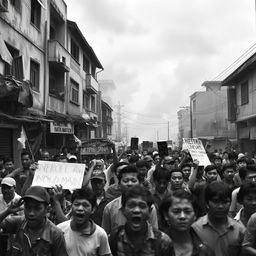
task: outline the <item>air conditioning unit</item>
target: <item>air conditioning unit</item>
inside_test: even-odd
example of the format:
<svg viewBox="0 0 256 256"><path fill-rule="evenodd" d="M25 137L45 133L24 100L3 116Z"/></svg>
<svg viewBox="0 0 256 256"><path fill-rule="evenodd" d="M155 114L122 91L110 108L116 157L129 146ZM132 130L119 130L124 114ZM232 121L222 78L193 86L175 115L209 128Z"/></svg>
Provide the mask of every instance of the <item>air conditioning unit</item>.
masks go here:
<svg viewBox="0 0 256 256"><path fill-rule="evenodd" d="M60 57L59 55L58 61L61 63L66 64L66 58L63 56Z"/></svg>
<svg viewBox="0 0 256 256"><path fill-rule="evenodd" d="M8 12L8 0L0 0L0 12Z"/></svg>

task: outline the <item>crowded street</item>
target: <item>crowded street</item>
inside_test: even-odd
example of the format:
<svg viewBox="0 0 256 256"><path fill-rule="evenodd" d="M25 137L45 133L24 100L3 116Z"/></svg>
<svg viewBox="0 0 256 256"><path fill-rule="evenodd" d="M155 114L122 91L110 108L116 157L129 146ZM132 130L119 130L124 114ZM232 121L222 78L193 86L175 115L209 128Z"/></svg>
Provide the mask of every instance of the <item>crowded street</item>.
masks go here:
<svg viewBox="0 0 256 256"><path fill-rule="evenodd" d="M226 0L201 0L195 1L169 0L103 0L0 0L0 256L244 256L256 255L256 52L255 33L256 1Z"/></svg>

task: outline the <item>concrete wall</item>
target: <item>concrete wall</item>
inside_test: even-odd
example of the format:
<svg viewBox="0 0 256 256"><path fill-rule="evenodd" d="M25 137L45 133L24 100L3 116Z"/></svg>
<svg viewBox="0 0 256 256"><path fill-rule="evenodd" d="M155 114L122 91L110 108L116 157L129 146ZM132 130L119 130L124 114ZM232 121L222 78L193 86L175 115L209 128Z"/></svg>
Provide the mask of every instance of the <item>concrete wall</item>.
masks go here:
<svg viewBox="0 0 256 256"><path fill-rule="evenodd" d="M235 138L235 125L228 122L227 117L227 93L226 88L221 88L221 90L208 90L205 92L197 92L191 96L192 112L193 137L205 137L209 136L220 137L226 136L230 138ZM193 99L196 102L195 109L193 109Z"/></svg>
<svg viewBox="0 0 256 256"><path fill-rule="evenodd" d="M45 84L44 76L45 70L44 66L45 52L45 23L47 15L45 9L41 8L41 16L40 31L30 22L31 13L31 9L30 0L21 1L21 10L19 13L9 2L8 7L8 13L0 13L0 20L1 34L4 41L13 47L16 48L23 57L23 61L24 77L25 80L30 80L30 60L32 59L40 64L40 68L39 91L33 91L34 102L33 107L36 111L43 112L44 104L44 82Z"/></svg>
<svg viewBox="0 0 256 256"><path fill-rule="evenodd" d="M255 70L251 72L244 78L242 78L237 82L236 89L236 93L237 99L236 97L237 107L237 121L242 120L240 119L245 119L251 116L256 114L256 110L255 112L256 106L256 72ZM249 101L249 103L244 105L241 105L241 84L246 81L247 79L248 81Z"/></svg>

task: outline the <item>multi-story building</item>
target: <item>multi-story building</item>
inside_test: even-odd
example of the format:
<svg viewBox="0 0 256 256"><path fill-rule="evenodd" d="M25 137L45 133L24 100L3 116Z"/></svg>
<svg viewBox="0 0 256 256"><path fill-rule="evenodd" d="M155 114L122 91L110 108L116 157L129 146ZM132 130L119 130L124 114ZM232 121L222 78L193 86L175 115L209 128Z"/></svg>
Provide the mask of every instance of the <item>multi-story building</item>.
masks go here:
<svg viewBox="0 0 256 256"><path fill-rule="evenodd" d="M102 93L102 126L103 138L114 139L113 132L113 115L112 117L113 109L113 101L117 101L115 94L116 93L114 81L110 80L99 80L100 90Z"/></svg>
<svg viewBox="0 0 256 256"><path fill-rule="evenodd" d="M103 138L112 139L112 123L113 125L112 112L113 110L108 103L103 100L102 101L102 126Z"/></svg>
<svg viewBox="0 0 256 256"><path fill-rule="evenodd" d="M8 108L9 98L5 97L5 104L0 105L1 120L0 125L0 153L18 159L19 153L17 149L17 139L20 135L21 125L25 127L29 141L34 152L38 151L39 146L44 147L53 153L57 153L61 147L74 145L74 134L83 141L96 137L102 137L102 121L101 94L97 80L97 70L104 70L91 46L87 42L84 36L75 22L67 20L67 6L63 0L26 0L22 1L14 0L10 1L4 0L0 2L0 75L13 75L16 80L30 80L31 95L27 89L28 97L33 98L33 105L20 106L17 99L15 103L20 109Z"/></svg>
<svg viewBox="0 0 256 256"><path fill-rule="evenodd" d="M241 151L243 152L256 153L256 84L256 72L255 68L256 64L256 54L254 54L246 60L233 72L222 82L222 86L228 90L228 120L235 124L236 124L237 136L238 144Z"/></svg>
<svg viewBox="0 0 256 256"><path fill-rule="evenodd" d="M182 147L182 142L183 138L191 138L191 122L190 115L191 115L190 111L190 107L184 107L177 112L178 118L178 141L179 147Z"/></svg>
<svg viewBox="0 0 256 256"><path fill-rule="evenodd" d="M211 146L210 150L219 149L225 150L228 145L235 139L236 135L235 128L234 124L233 124L228 121L227 106L227 90L223 87L221 87L221 82L217 81L207 81L202 84L206 89L206 91L200 91L193 93L190 97L191 119L191 134L193 138L199 138L203 140L208 142Z"/></svg>

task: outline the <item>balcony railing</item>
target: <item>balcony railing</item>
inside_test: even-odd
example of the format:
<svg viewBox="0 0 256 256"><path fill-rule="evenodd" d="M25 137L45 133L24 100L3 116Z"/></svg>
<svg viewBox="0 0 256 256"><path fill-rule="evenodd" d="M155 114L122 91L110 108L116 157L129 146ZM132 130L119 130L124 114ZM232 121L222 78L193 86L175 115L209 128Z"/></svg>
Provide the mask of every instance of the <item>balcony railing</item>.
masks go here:
<svg viewBox="0 0 256 256"><path fill-rule="evenodd" d="M69 66L70 60L70 56L67 50L56 40L49 40L48 43L48 60L58 68L64 72L69 72L70 70Z"/></svg>
<svg viewBox="0 0 256 256"><path fill-rule="evenodd" d="M99 90L99 86L97 81L93 78L91 74L86 74L86 89L88 93L93 94L97 94L98 90Z"/></svg>

